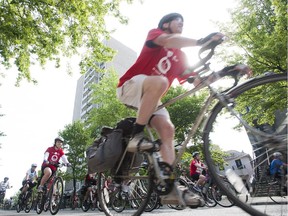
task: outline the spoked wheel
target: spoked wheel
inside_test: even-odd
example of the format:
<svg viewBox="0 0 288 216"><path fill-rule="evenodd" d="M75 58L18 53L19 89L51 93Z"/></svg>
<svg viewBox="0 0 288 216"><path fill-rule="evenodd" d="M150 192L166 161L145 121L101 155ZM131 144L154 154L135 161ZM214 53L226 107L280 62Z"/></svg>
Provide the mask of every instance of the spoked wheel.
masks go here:
<svg viewBox="0 0 288 216"><path fill-rule="evenodd" d="M128 203L128 196L126 195L129 195L124 193L126 192L122 192L120 188L116 189L115 193L113 193L113 196L111 200L111 206L114 211L118 213L122 213L120 212L124 211L126 204L127 201Z"/></svg>
<svg viewBox="0 0 288 216"><path fill-rule="evenodd" d="M36 212L37 214L41 214L43 210L44 206L44 198L43 193L40 193L38 192L36 200Z"/></svg>
<svg viewBox="0 0 288 216"><path fill-rule="evenodd" d="M63 181L61 177L57 177L54 181L53 184L50 189L50 201L49 210L52 215L53 215L57 214L60 208L62 202L63 196L63 189L64 191L63 185Z"/></svg>
<svg viewBox="0 0 288 216"><path fill-rule="evenodd" d="M218 187L214 185L215 186L211 187L211 193L213 198L217 203L218 204L223 207L230 207L234 206L234 204L225 193L224 191L223 191ZM223 182L231 192L232 193L236 196L236 192L233 186L228 182Z"/></svg>
<svg viewBox="0 0 288 216"><path fill-rule="evenodd" d="M26 198L25 205L25 213L29 213L33 206L34 198L33 193L31 192L29 193L28 194Z"/></svg>
<svg viewBox="0 0 288 216"><path fill-rule="evenodd" d="M85 212L87 212L89 209L91 204L91 200L89 199L86 201L82 201L81 205L81 209Z"/></svg>
<svg viewBox="0 0 288 216"><path fill-rule="evenodd" d="M22 209L22 199L19 199L18 197L18 203L17 201L16 210L18 214Z"/></svg>
<svg viewBox="0 0 288 216"><path fill-rule="evenodd" d="M287 73L273 74L270 73L250 80L228 91L224 99L227 104L220 102L216 104L212 110L204 128L203 140L204 142L204 152L206 161L213 179L222 192L235 204L250 214L255 216L262 215L272 215L276 208L272 209L271 200L266 193L263 198L258 194L249 195L250 188L245 188L245 184L254 176L256 184L262 183L259 174L265 172L261 167L267 164L270 157L275 151L283 153L284 161L287 161ZM220 173L226 176L237 192L233 193L218 175ZM279 214L283 216L285 208L279 207ZM244 122L239 121L243 118ZM247 202L247 195L249 198Z"/></svg>
<svg viewBox="0 0 288 216"><path fill-rule="evenodd" d="M110 198L110 203L112 208L109 207L109 204L105 198L104 187L106 178L104 173L98 173L97 190L98 197L100 206L103 211L107 216L120 215L132 215L136 216L141 215L144 211L147 205L150 200L154 187L153 176L153 172L150 168L150 166L145 163L138 167L136 172L130 173L126 175L118 176L112 176L112 179L121 180L121 184L117 186L115 191Z"/></svg>
<svg viewBox="0 0 288 216"><path fill-rule="evenodd" d="M150 212L156 208L157 208L159 202L159 198L160 199L158 194L155 192L154 191L151 195L150 201L148 203L145 209L145 212Z"/></svg>
<svg viewBox="0 0 288 216"><path fill-rule="evenodd" d="M206 193L205 195L204 193L204 197L205 205L209 207L214 207L218 204L217 203L213 197L212 192L212 188L208 188L207 192Z"/></svg>

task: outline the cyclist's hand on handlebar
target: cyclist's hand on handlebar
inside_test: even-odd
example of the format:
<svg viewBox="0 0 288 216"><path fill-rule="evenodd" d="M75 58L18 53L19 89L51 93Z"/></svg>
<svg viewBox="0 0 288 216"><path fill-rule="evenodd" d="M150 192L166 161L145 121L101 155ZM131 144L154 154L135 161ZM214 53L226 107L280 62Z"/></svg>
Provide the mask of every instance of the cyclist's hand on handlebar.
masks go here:
<svg viewBox="0 0 288 216"><path fill-rule="evenodd" d="M215 32L210 34L204 38L199 39L197 42L197 44L203 47L207 47L206 46L210 47L210 46L212 47L219 44L223 41L224 36L223 34L219 32Z"/></svg>

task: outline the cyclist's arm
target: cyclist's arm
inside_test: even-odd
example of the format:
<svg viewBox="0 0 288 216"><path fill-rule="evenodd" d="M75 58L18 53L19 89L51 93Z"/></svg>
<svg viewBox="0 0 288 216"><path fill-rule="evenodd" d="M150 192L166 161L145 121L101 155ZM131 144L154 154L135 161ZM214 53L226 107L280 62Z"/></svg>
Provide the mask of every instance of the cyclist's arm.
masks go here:
<svg viewBox="0 0 288 216"><path fill-rule="evenodd" d="M49 152L45 152L44 155L44 162L49 163L48 159L49 157Z"/></svg>
<svg viewBox="0 0 288 216"><path fill-rule="evenodd" d="M25 178L26 182L29 178L29 175L27 171L26 173Z"/></svg>
<svg viewBox="0 0 288 216"><path fill-rule="evenodd" d="M179 49L185 47L197 46L197 40L184 37L179 34L170 34L164 33L162 34L153 40L153 44L154 42L156 45L168 48L177 48Z"/></svg>
<svg viewBox="0 0 288 216"><path fill-rule="evenodd" d="M67 155L62 155L61 160L62 160L64 164L69 164L69 162L66 156Z"/></svg>

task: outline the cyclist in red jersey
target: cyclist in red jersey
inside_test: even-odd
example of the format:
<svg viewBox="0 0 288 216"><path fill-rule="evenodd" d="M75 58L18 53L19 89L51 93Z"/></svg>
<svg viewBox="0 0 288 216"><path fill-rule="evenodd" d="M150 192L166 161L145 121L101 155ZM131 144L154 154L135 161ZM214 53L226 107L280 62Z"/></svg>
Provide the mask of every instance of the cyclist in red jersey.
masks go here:
<svg viewBox="0 0 288 216"><path fill-rule="evenodd" d="M181 48L199 46L205 46L209 44L213 41L218 41L225 36L220 33L216 33L205 38L197 40L181 36L183 25L183 18L181 14L177 13L171 13L164 16L160 21L157 28L150 30L146 39L144 45L140 54L136 61L120 79L117 88L117 97L124 104L138 108L137 118L133 128L132 137L127 146L127 150L131 152L150 150L154 148L154 143L144 138L144 129L146 124L155 129L161 140L162 144L160 150L164 162L172 165L175 159L175 154L173 142L175 133L173 124L170 119L168 111L164 108L156 111L157 106L161 104L161 99L168 90L174 80L177 79L182 85L188 77L196 74L192 71L189 71L189 66L185 55ZM180 199L176 195L181 193L180 188L175 188L169 195L161 198L163 204L176 202ZM187 205L194 205L199 199L194 200L192 196L188 197L186 192L183 196ZM209 82L213 82L221 77L219 73L215 73L206 78ZM242 65L239 69L241 72L251 74L251 69ZM194 85L196 85L202 81L195 78Z"/></svg>
<svg viewBox="0 0 288 216"><path fill-rule="evenodd" d="M57 169L57 165L58 165L60 160L69 167L70 164L67 158L64 153L63 149L62 148L63 141L61 138L57 137L54 141L54 145L46 150L44 154L44 161L43 161L41 169L42 173L42 177L40 183L38 187L38 192L43 192L43 187L46 182L50 177Z"/></svg>

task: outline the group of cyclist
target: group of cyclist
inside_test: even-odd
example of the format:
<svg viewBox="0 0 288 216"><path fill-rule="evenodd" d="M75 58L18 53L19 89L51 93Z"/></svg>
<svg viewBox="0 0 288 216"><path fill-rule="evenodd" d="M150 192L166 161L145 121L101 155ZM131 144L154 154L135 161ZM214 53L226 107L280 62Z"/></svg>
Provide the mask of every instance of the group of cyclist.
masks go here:
<svg viewBox="0 0 288 216"><path fill-rule="evenodd" d="M124 104L138 108L137 118L133 128L132 137L127 147L129 152L142 151L153 149L155 144L150 142L144 138L144 128L147 125L156 130L162 142L160 150L164 162L172 165L175 158L175 154L173 144L175 129L168 112L165 108L157 110L157 106L161 104L161 99L168 90L174 80L178 79L180 84L184 83L188 76L197 76L193 71L189 71L188 63L185 55L181 48L188 47L199 46L203 47L212 42L217 42L225 36L221 33L217 33L212 36L197 40L181 36L184 20L181 14L175 13L171 13L164 16L159 22L158 27L149 31L142 50L136 62L132 66L120 79L117 88L117 97ZM62 149L63 141L61 138L55 138L53 146L47 149L44 154L44 159L41 168L42 173L38 188L39 193L43 192L43 186L51 176L57 169L60 158L63 163L69 166L70 164ZM191 177L196 183L196 190L205 184L205 174L202 172L208 169L200 160L200 156L199 152L195 152L190 167L190 173ZM193 194L185 193L178 187L173 189L171 193L161 199L170 202L178 201L181 193L185 202L188 206L197 204L199 198ZM38 165L32 164L31 169L29 169L23 182L22 194L28 189L36 186L37 175L35 170ZM93 175L86 174L87 192L83 201L87 200L89 189L96 182ZM244 65L235 65L233 69L249 76L253 73L250 68ZM206 79L210 82L213 82L225 75L225 70L212 74ZM194 82L194 85L198 85L201 81L197 77ZM279 164L273 160L271 164Z"/></svg>

